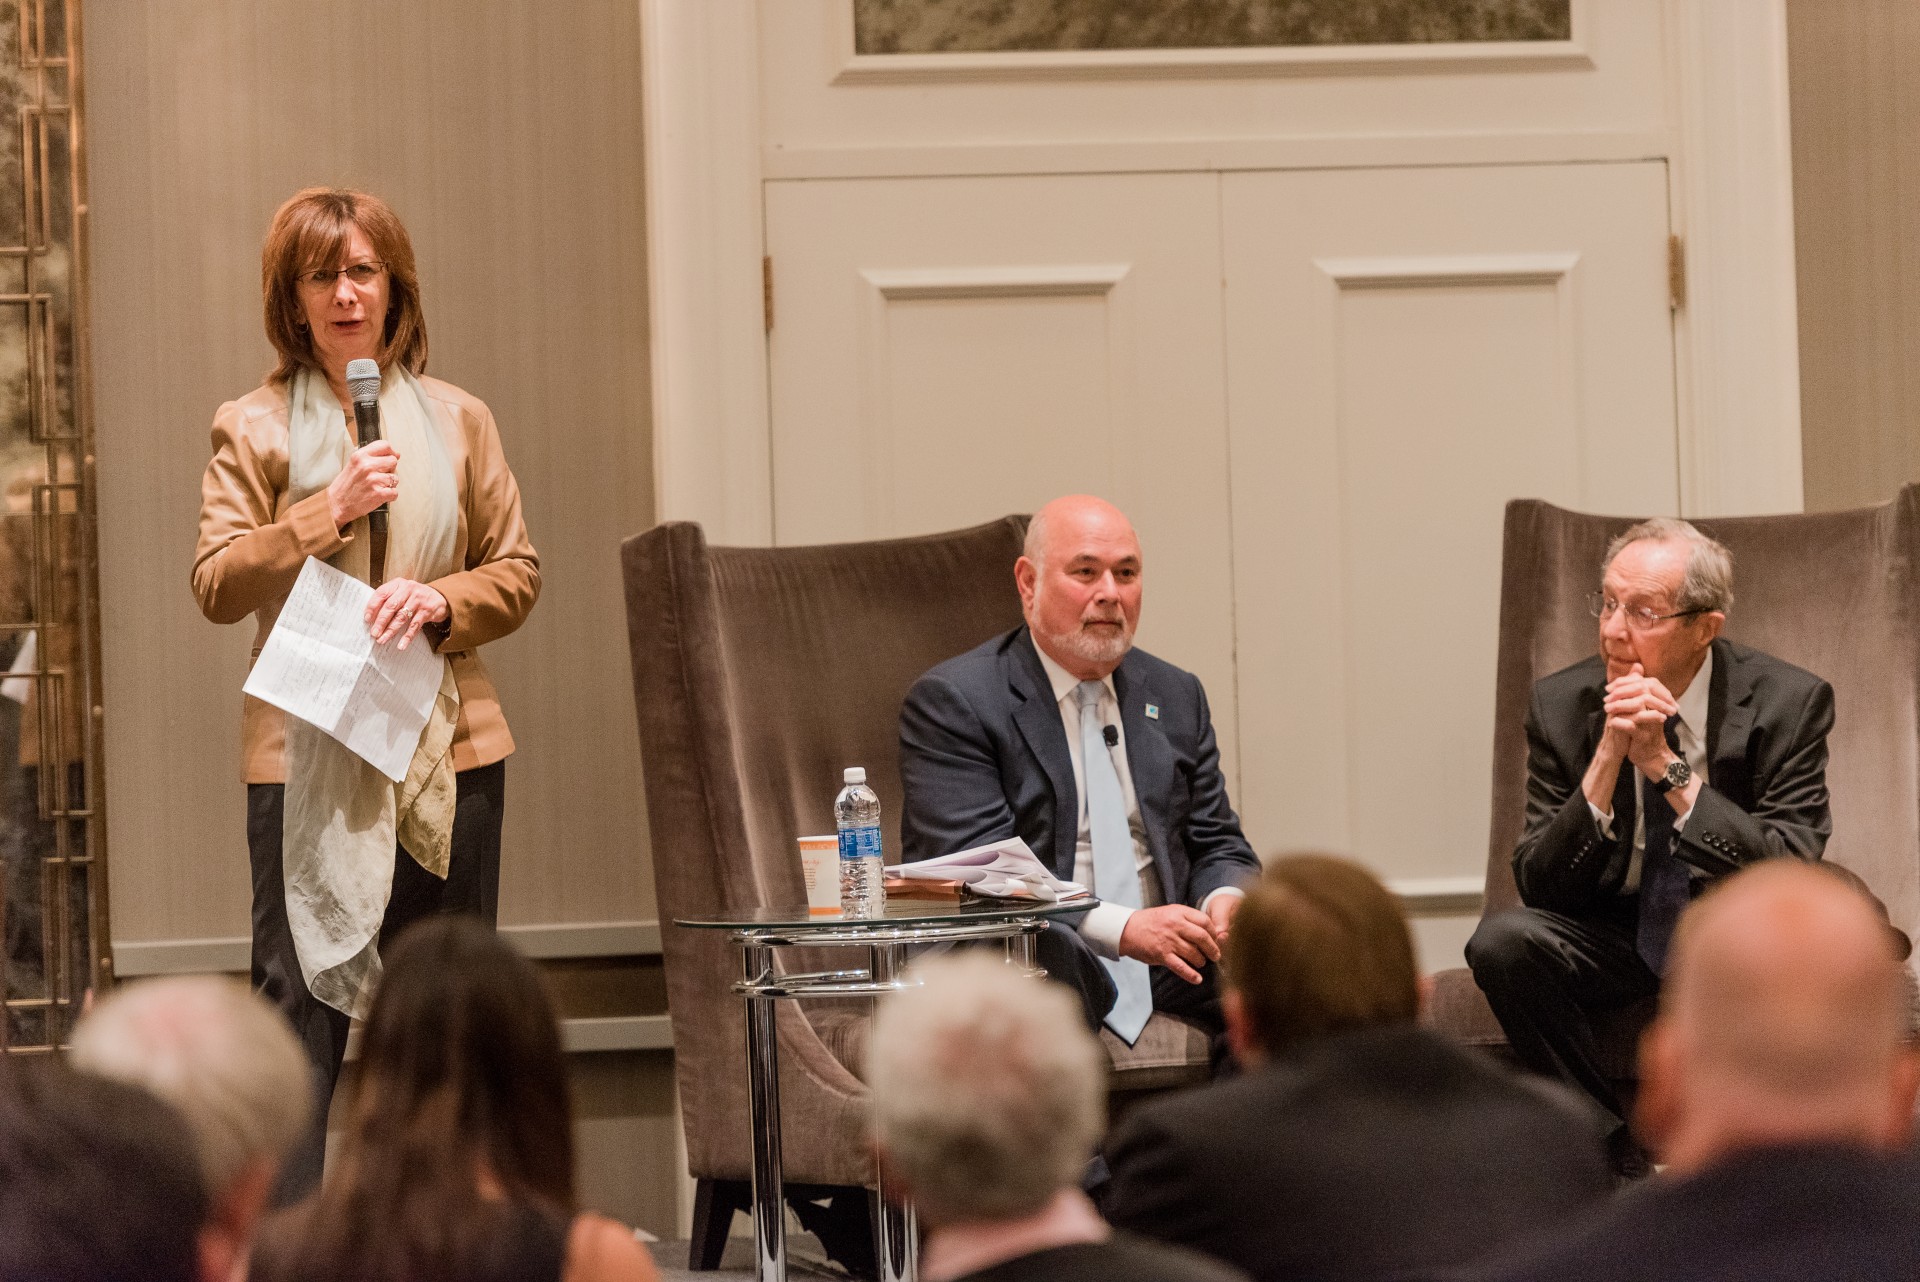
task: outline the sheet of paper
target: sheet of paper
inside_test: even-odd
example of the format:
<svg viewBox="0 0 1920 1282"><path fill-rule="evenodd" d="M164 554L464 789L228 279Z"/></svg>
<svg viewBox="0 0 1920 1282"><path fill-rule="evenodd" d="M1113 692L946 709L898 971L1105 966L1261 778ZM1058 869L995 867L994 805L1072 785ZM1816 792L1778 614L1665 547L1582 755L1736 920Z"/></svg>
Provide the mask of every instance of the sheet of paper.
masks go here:
<svg viewBox="0 0 1920 1282"><path fill-rule="evenodd" d="M363 616L374 589L315 558L308 558L244 687L245 692L316 726L397 782L403 780L440 686L444 660L419 636L402 652L394 642L375 646Z"/></svg>
<svg viewBox="0 0 1920 1282"><path fill-rule="evenodd" d="M1021 837L1016 836L950 854L899 865L889 872L910 879L960 880L974 893L993 898L1033 899L1054 902L1085 897L1090 893L1080 884L1055 878Z"/></svg>
<svg viewBox="0 0 1920 1282"><path fill-rule="evenodd" d="M32 673L37 665L37 629L27 632L8 671L7 679L0 680L0 698L5 698L22 705L26 704L32 685L31 677L14 674Z"/></svg>

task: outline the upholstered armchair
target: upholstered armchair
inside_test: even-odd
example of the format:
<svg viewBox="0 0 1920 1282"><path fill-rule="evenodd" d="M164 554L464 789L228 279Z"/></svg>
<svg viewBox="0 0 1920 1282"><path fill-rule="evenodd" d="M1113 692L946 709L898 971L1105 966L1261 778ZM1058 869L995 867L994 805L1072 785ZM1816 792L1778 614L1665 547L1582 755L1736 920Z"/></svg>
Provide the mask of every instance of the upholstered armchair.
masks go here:
<svg viewBox="0 0 1920 1282"><path fill-rule="evenodd" d="M795 838L834 830L831 808L845 765L864 765L881 800L888 861L898 861L902 791L898 760L898 716L904 694L923 671L1021 622L1013 574L1027 518L1012 516L971 529L917 538L831 546L776 548L710 547L695 523L669 523L627 540L622 550L634 683L679 1091L691 1174L698 1181L692 1267L715 1268L733 1210L744 1209L751 1166L742 1003L730 990L740 965L723 933L674 928L673 919L805 901ZM861 1079L870 1004L781 1003L777 1014L784 1164L791 1199L873 1185ZM1207 1038L1181 1021L1157 1014L1132 1049L1106 1034L1116 1090L1142 1091L1206 1077ZM807 970L831 967L833 958L795 949L790 964Z"/></svg>

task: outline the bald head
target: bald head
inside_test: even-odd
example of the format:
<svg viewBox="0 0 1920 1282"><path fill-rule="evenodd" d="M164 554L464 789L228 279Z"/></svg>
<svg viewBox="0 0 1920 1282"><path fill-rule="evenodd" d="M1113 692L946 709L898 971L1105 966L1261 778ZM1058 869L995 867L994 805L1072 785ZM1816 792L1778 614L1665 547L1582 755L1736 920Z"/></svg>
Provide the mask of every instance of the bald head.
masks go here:
<svg viewBox="0 0 1920 1282"><path fill-rule="evenodd" d="M1071 549L1087 538L1123 540L1132 544L1136 555L1138 551L1137 538L1129 520L1118 508L1095 495L1064 495L1049 502L1031 517L1022 553L1038 565L1044 565L1051 551Z"/></svg>
<svg viewBox="0 0 1920 1282"><path fill-rule="evenodd" d="M1872 1144L1901 1143L1912 1111L1913 1059L1907 1048L1906 988L1888 928L1871 901L1840 879L1784 858L1760 864L1730 878L1688 911L1676 933L1660 1016L1643 1049L1643 1071L1654 1138L1675 1166L1700 1165L1733 1148L1792 1139L1852 1140Z"/></svg>
<svg viewBox="0 0 1920 1282"><path fill-rule="evenodd" d="M1138 538L1126 516L1108 502L1090 495L1070 495L1049 502L1032 518L1015 572L1026 621L1040 650L1081 680L1100 679L1116 668L1131 646L1141 605L1142 559Z"/></svg>

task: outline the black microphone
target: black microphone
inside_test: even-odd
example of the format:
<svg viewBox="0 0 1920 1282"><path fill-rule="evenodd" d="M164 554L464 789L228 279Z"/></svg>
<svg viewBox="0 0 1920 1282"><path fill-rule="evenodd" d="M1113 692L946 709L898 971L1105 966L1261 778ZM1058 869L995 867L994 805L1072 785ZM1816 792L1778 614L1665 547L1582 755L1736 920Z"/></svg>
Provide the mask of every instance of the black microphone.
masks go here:
<svg viewBox="0 0 1920 1282"><path fill-rule="evenodd" d="M1117 727L1109 724L1103 727L1103 736L1106 744L1109 749L1119 746L1119 732Z"/></svg>
<svg viewBox="0 0 1920 1282"><path fill-rule="evenodd" d="M370 359L356 359L349 362L346 371L346 383L350 393L356 420L358 444L363 447L379 439L379 417L378 400L381 378L377 363Z"/></svg>
<svg viewBox="0 0 1920 1282"><path fill-rule="evenodd" d="M358 444L362 447L380 439L378 396L381 382L380 369L374 360L362 358L349 361L346 371L346 381L353 404ZM388 527L388 505L383 502L369 514L370 552L370 581L377 586L383 579Z"/></svg>

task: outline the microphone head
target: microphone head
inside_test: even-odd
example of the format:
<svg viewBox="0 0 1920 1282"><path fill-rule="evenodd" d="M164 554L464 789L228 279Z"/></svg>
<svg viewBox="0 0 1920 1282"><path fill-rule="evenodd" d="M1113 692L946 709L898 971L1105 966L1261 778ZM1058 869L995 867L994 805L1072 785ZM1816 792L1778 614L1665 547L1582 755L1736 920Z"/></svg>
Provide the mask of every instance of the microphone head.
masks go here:
<svg viewBox="0 0 1920 1282"><path fill-rule="evenodd" d="M381 380L381 375L377 362L371 359L362 358L349 361L346 371L346 381L352 400L357 404L371 404L377 402Z"/></svg>

